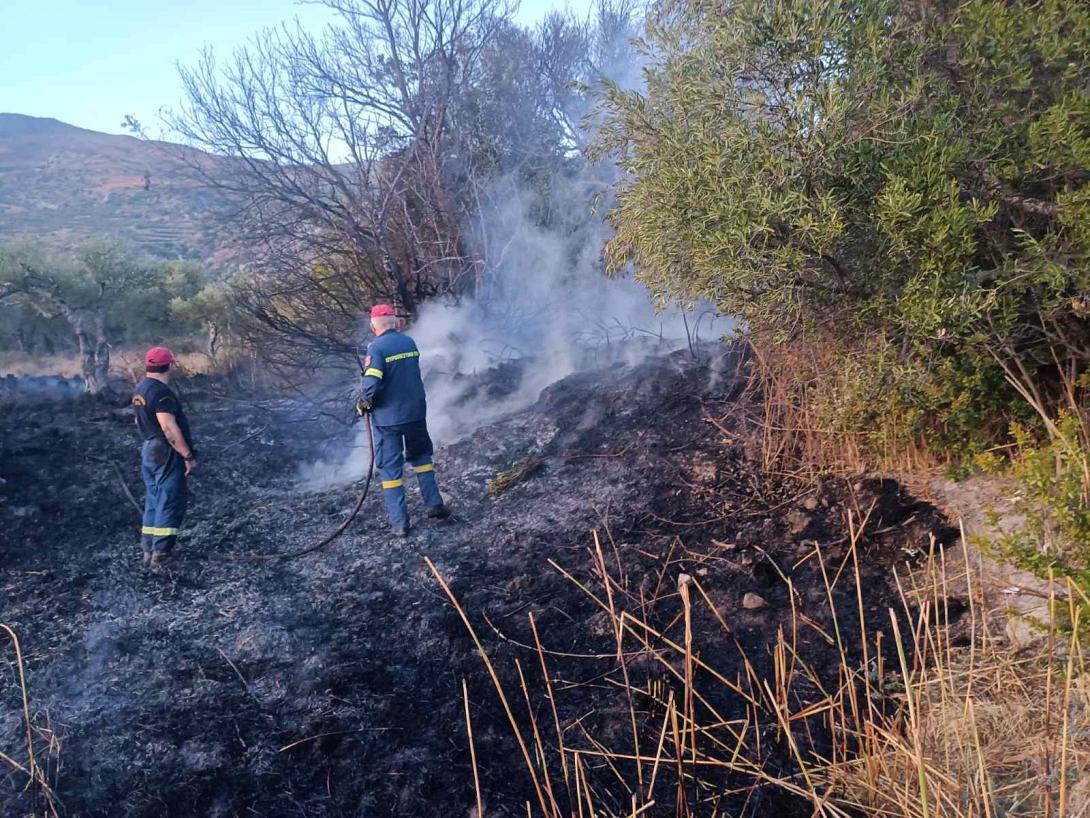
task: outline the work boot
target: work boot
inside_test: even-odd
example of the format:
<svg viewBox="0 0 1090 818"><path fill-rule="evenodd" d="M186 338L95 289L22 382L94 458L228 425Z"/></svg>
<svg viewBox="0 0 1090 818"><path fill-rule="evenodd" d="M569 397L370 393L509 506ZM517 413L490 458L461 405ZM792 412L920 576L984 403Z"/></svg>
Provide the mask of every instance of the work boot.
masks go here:
<svg viewBox="0 0 1090 818"><path fill-rule="evenodd" d="M151 571L156 573L160 572L171 559L171 552L167 551L154 551L148 564Z"/></svg>
<svg viewBox="0 0 1090 818"><path fill-rule="evenodd" d="M406 539L409 537L410 529L409 527L399 527L393 529L393 533L396 539Z"/></svg>
<svg viewBox="0 0 1090 818"><path fill-rule="evenodd" d="M142 557L143 563L145 567L150 567L152 559L152 551L146 550L142 552Z"/></svg>
<svg viewBox="0 0 1090 818"><path fill-rule="evenodd" d="M451 512L448 506L443 504L433 507L429 507L427 511L427 515L430 519L443 520L447 519L451 516Z"/></svg>

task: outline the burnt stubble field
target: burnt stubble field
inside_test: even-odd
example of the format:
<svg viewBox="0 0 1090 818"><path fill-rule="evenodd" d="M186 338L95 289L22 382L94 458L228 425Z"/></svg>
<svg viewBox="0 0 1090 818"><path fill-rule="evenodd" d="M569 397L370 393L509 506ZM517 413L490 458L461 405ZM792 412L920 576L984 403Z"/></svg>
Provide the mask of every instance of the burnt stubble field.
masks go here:
<svg viewBox="0 0 1090 818"><path fill-rule="evenodd" d="M580 786L590 792L601 814L629 814L634 793L644 805L652 767L633 758L655 756L668 709L685 698L685 627L695 652L693 716L706 727L690 738L695 758L722 758L738 729L751 711L743 696L719 679L749 690L753 675L773 677L778 635L788 633L799 658L834 685L840 658L829 634L858 632L858 610L879 619L897 600L892 567L954 534L936 510L884 479L810 484L760 473L738 442L726 438L744 382L738 352L720 347L570 376L544 390L537 403L436 452L438 478L457 515L451 524L422 523L405 544L389 537L377 491L345 535L313 556L289 562L230 561L224 555L279 553L306 546L333 528L354 503L357 485L321 490L300 488L300 467L359 445L360 435L301 402L188 393L203 464L196 480L181 558L163 575L148 574L140 563L137 515L123 492L118 472L139 499L136 436L126 411L77 399L9 401L0 414L0 616L21 639L35 748L59 814L70 816L463 816L475 809L476 798L462 687L466 682L482 801L489 816L538 814L542 803L571 815ZM812 805L723 766L704 764L678 796L676 762L657 764L654 801L641 815L674 815L681 797L692 815L809 816ZM25 760L26 732L13 651L5 644L0 662L0 750ZM772 775L790 775L793 754L774 720L748 725L744 753ZM843 567L849 544L847 512L870 511L859 550L863 606L847 573L831 585L839 620L833 624L822 566ZM48 809L47 796L5 767L0 793L4 816ZM536 772L532 777L492 678L436 573L446 582L487 652ZM824 750L815 720L799 719L796 736L807 752ZM814 682L801 680L788 703L797 712L821 695ZM520 368L506 367L484 376L483 389L506 390ZM487 483L522 464L533 464L494 498ZM700 591L689 618L679 583ZM622 612L634 627L618 635Z"/></svg>

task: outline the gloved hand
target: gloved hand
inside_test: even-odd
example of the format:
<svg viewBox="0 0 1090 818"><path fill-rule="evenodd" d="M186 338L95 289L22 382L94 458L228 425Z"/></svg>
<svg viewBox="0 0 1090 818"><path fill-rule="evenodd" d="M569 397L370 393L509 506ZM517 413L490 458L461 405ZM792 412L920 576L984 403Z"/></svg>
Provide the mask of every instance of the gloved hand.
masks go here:
<svg viewBox="0 0 1090 818"><path fill-rule="evenodd" d="M358 401L356 407L357 414L361 417L363 417L370 413L372 409L372 404L367 398L361 397Z"/></svg>

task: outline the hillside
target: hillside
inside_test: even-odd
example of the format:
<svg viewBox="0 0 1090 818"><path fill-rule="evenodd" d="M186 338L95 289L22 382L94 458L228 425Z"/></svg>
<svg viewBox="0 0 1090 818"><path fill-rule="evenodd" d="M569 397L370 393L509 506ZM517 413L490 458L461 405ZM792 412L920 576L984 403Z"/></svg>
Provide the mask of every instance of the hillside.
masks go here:
<svg viewBox="0 0 1090 818"><path fill-rule="evenodd" d="M215 227L218 206L215 194L203 188L177 158L178 146L87 130L49 119L0 112L0 241L23 235L38 237L61 248L75 246L92 236L113 235L128 242L136 252L164 258L209 256L216 248Z"/></svg>

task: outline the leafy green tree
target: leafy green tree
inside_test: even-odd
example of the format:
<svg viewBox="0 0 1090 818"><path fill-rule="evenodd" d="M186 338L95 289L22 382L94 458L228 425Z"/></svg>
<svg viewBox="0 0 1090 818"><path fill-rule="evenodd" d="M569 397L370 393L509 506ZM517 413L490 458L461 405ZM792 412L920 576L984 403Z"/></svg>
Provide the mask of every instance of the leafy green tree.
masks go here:
<svg viewBox="0 0 1090 818"><path fill-rule="evenodd" d="M617 156L627 174L620 187L609 257L614 270L632 265L643 280L665 296L709 296L766 340L832 338L844 363L871 382L858 387L866 405L828 404L834 421L872 429L897 416L912 433L948 449L978 448L1004 433L1019 393L1007 385L1007 372L1038 391L1044 404L1065 402L1060 372L1086 371L1090 356L1090 8L1080 0L1001 3L991 0L913 4L883 0L742 0L732 3L682 0L661 5L649 20L644 47L650 63L644 92L610 88L603 102L606 123L597 150Z"/></svg>
<svg viewBox="0 0 1090 818"><path fill-rule="evenodd" d="M51 253L43 247L31 244L20 244L0 249L0 301L10 299L33 310L46 319L63 319L75 337L79 352L82 375L88 392L92 394L109 394L108 376L110 363L111 325L121 318L134 299L154 286L156 281L155 268L136 262L117 242L99 241L88 244L71 258Z"/></svg>
<svg viewBox="0 0 1090 818"><path fill-rule="evenodd" d="M207 282L195 291L179 294L171 299L169 307L172 319L179 324L197 324L203 328L205 336L205 352L214 365L219 363L219 356L223 342L230 332L235 303L230 285L225 282Z"/></svg>
<svg viewBox="0 0 1090 818"><path fill-rule="evenodd" d="M28 305L16 303L14 299L0 302L0 350L15 350L26 355L53 354L67 349L69 342L74 346L74 338L71 338L63 319L51 319L43 316Z"/></svg>

